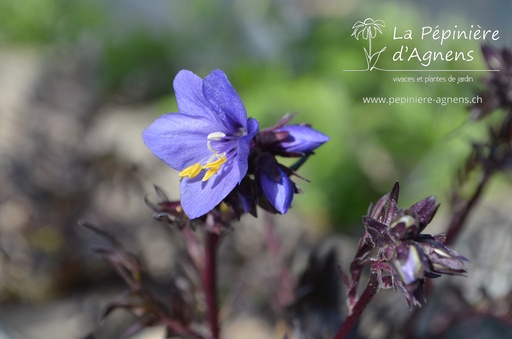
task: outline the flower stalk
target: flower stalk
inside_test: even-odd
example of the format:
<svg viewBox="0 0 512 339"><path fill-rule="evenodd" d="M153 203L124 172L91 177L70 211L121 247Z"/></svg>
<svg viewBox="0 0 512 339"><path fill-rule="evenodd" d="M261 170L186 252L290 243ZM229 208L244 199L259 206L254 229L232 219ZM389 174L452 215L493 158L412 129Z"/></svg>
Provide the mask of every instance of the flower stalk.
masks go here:
<svg viewBox="0 0 512 339"><path fill-rule="evenodd" d="M372 273L367 286L360 297L357 301L352 309L352 311L347 317L333 339L343 339L347 338L351 330L357 322L364 311L378 291L379 289L379 284L377 276L377 273Z"/></svg>
<svg viewBox="0 0 512 339"><path fill-rule="evenodd" d="M216 268L217 261L216 259L217 249L220 239L220 235L219 235L206 229L205 248L205 262L203 274L203 285L207 307L207 316L210 326L212 339L220 339L220 330L218 318L217 286L217 266Z"/></svg>
<svg viewBox="0 0 512 339"><path fill-rule="evenodd" d="M452 217L448 228L446 234L446 245L452 245L455 241L461 230L462 230L469 215L474 206L476 205L479 200L490 177L487 173L484 173L481 178L474 192L470 199L465 202L460 208L456 209Z"/></svg>

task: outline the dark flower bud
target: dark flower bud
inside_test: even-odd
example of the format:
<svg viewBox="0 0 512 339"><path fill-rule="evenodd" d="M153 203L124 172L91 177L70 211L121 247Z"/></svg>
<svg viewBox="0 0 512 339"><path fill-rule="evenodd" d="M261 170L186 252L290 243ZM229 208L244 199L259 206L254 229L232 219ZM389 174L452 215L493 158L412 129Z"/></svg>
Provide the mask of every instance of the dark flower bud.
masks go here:
<svg viewBox="0 0 512 339"><path fill-rule="evenodd" d="M396 219L391 223L390 228L390 232L393 237L398 240L402 240L408 238L416 236L419 232L419 224L418 220L414 217L408 214L404 214L404 215Z"/></svg>
<svg viewBox="0 0 512 339"><path fill-rule="evenodd" d="M431 196L426 198L411 206L409 210L413 212L419 222L419 228L418 233L422 232L424 229L431 221L435 215L439 207L439 203L438 205L435 196Z"/></svg>
<svg viewBox="0 0 512 339"><path fill-rule="evenodd" d="M425 254L429 259L432 271L439 274L462 275L468 271L464 264L467 259L443 244L433 239L428 239L418 242Z"/></svg>
<svg viewBox="0 0 512 339"><path fill-rule="evenodd" d="M373 260L372 268L392 276L392 284L404 295L409 306L414 305L420 306L424 301L423 287L425 278L437 278L442 274L463 275L467 270L463 262L468 260L444 244L445 238L444 234L432 235L421 233L433 218L439 206L436 201L435 197L429 197L404 210L398 209L397 205L399 192L399 187L397 182L390 193L382 197L374 207L370 207L369 216L362 218L366 229L365 238L366 246L378 248L378 254ZM381 285L385 285L383 280L381 278Z"/></svg>
<svg viewBox="0 0 512 339"><path fill-rule="evenodd" d="M370 206L369 212L369 216L374 219L387 225L398 216L398 207L397 205L399 193L399 184L397 181L390 192L379 199L375 206Z"/></svg>

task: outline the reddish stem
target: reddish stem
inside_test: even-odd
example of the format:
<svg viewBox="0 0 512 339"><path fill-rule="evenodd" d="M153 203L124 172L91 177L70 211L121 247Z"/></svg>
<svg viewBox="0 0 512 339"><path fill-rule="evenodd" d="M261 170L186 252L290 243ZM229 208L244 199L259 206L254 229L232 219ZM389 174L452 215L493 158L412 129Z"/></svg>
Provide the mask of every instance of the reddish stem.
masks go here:
<svg viewBox="0 0 512 339"><path fill-rule="evenodd" d="M354 306L351 313L347 316L342 325L336 334L334 339L343 339L347 338L351 330L359 319L362 313L366 308L373 298L377 292L379 288L378 280L376 273L372 273L367 286L360 297L357 302Z"/></svg>
<svg viewBox="0 0 512 339"><path fill-rule="evenodd" d="M218 319L217 293L216 278L216 252L220 237L218 234L206 231L205 248L205 259L203 275L203 286L205 294L207 306L207 317L210 324L211 334L212 339L220 339L220 331Z"/></svg>
<svg viewBox="0 0 512 339"><path fill-rule="evenodd" d="M472 209L476 204L482 195L484 188L487 183L490 176L486 171L482 176L475 191L469 200L460 208L454 214L452 218L446 234L446 245L452 245L462 229L469 214Z"/></svg>

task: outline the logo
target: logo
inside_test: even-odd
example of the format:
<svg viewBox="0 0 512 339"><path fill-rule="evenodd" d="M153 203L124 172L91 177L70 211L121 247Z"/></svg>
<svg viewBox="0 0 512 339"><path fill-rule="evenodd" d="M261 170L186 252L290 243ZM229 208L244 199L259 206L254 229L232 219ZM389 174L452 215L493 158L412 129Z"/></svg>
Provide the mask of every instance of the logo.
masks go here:
<svg viewBox="0 0 512 339"><path fill-rule="evenodd" d="M490 70L480 70L469 67L462 69L447 69L452 67L440 67L454 61L459 62L458 65L469 65L474 59L475 50L468 48L464 49L463 45L458 44L452 49L450 42L457 41L469 41L465 46L482 43L489 40L495 41L499 39L499 30L485 29L478 25L471 24L460 27L456 24L452 26L439 27L441 25L431 26L425 26L413 29L394 26L392 40L396 41L391 48L387 46L381 47L373 41L380 35L384 35L383 28L387 26L384 21L380 19L367 18L363 21L357 21L352 27L352 36L361 41L367 41L367 46L362 46L366 63L366 69L343 70L347 71L406 71L415 72L426 71L445 72L462 71L481 72ZM386 65L393 64L397 66L390 69L376 67L379 60L386 60ZM427 50L425 46L435 46L431 49ZM433 69L431 65L436 65L439 69Z"/></svg>
<svg viewBox="0 0 512 339"><path fill-rule="evenodd" d="M383 47L383 48L376 52L372 53L372 41L377 35L377 33L383 34L382 29L385 25L385 22L382 20L375 20L371 18L368 18L363 21L358 21L352 26L353 31L351 36L354 36L358 41L360 37L365 40L368 40L368 49L365 47L363 47L366 59L367 67L366 71L371 71L376 68L376 64L380 57L381 53L385 51L387 47Z"/></svg>

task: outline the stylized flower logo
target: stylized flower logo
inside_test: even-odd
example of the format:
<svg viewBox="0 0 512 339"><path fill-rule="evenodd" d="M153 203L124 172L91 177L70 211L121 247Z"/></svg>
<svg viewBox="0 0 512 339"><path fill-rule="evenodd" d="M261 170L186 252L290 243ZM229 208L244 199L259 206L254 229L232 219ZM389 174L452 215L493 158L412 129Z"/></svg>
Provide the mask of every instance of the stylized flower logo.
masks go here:
<svg viewBox="0 0 512 339"><path fill-rule="evenodd" d="M373 20L372 18L368 18L363 21L357 21L352 27L354 30L352 34L358 41L360 36L366 40L371 39L376 37L377 32L382 33L381 28L386 26L383 20Z"/></svg>
<svg viewBox="0 0 512 339"><path fill-rule="evenodd" d="M368 40L369 44L368 50L364 46L365 55L367 63L367 70L373 70L381 54L386 48L385 46L379 51L372 54L372 39L376 37L377 33L383 34L382 29L385 25L384 20L375 20L371 18L368 18L363 21L358 21L352 26L353 32L351 36L354 36L358 41L361 36L364 40Z"/></svg>

